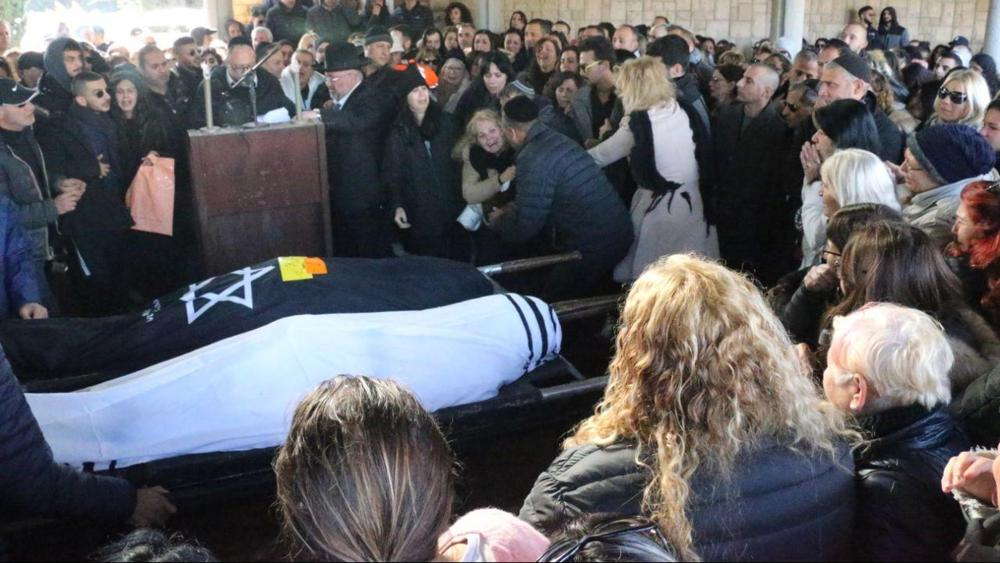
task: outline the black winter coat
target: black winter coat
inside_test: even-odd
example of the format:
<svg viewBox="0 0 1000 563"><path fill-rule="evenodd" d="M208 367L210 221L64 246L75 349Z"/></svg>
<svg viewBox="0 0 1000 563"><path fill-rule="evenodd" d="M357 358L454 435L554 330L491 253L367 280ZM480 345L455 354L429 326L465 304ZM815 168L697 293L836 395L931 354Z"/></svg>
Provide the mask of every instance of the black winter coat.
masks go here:
<svg viewBox="0 0 1000 563"><path fill-rule="evenodd" d="M5 356L0 350L0 503L4 508L2 518L8 521L29 516L70 518L110 525L122 523L132 514L135 506L135 488L125 480L82 473L70 467L56 463Z"/></svg>
<svg viewBox="0 0 1000 563"><path fill-rule="evenodd" d="M265 24L272 32L275 43L285 40L291 41L296 47L301 37L306 31L307 11L301 2L297 2L293 8L289 9L280 2L266 12Z"/></svg>
<svg viewBox="0 0 1000 563"><path fill-rule="evenodd" d="M949 410L962 426L975 445L992 448L1000 441L1000 365L996 365L989 373L982 376L970 384L959 394L954 397Z"/></svg>
<svg viewBox="0 0 1000 563"><path fill-rule="evenodd" d="M607 267L609 271L624 257L633 238L632 224L625 206L593 159L581 146L537 121L528 132L527 137L517 156L515 181L518 187L514 208L491 226L509 244L521 244L548 229L555 232L554 248L567 251L579 250L587 261L596 268Z"/></svg>
<svg viewBox="0 0 1000 563"><path fill-rule="evenodd" d="M855 536L859 560L946 560L963 535L964 524L959 505L951 496L943 493L940 487L941 475L950 458L970 448L967 438L943 406L930 411L919 405L890 410L862 418L859 422L870 441L855 452L858 477L858 511Z"/></svg>
<svg viewBox="0 0 1000 563"><path fill-rule="evenodd" d="M405 25L413 32L419 35L428 28L433 27L434 23L434 16L432 10L418 1L411 10L407 10L403 4L404 2L400 0L397 5L392 17L392 23L395 25Z"/></svg>
<svg viewBox="0 0 1000 563"><path fill-rule="evenodd" d="M719 110L712 125L716 187L708 208L714 210L722 255L735 268L745 265L752 267L762 265L767 253L765 246L772 228L770 213L773 200L782 191L778 179L783 156L777 148L781 146L786 133L787 126L779 113L777 104L771 103L744 128L744 104L735 103Z"/></svg>
<svg viewBox="0 0 1000 563"><path fill-rule="evenodd" d="M358 213L387 204L389 199L382 180L381 167L386 139L397 110L393 97L374 89L366 79L350 95L343 109L322 109L321 115L327 131L326 146L332 210L336 216Z"/></svg>
<svg viewBox="0 0 1000 563"><path fill-rule="evenodd" d="M384 162L384 177L391 196L391 208L404 207L411 226L408 233L407 250L414 254L446 257L448 253L446 238L449 227L454 224L464 205L459 184L459 164L450 155L461 132L454 117L441 111L439 107L431 104L421 127L417 126L409 109L402 110L389 135Z"/></svg>
<svg viewBox="0 0 1000 563"><path fill-rule="evenodd" d="M229 86L226 66L222 65L212 70L210 77L214 125L219 126L237 126L254 121L249 88L244 83L234 89ZM280 84L276 78L262 69L257 69L256 74L256 110L258 116L283 107L287 109L290 115L295 116L295 104L285 96ZM188 125L189 129L197 129L205 126L207 122L205 112L204 89L201 83L190 105Z"/></svg>
<svg viewBox="0 0 1000 563"><path fill-rule="evenodd" d="M39 94L32 100L34 104L50 113L47 117L39 116L35 126L36 133L41 133L53 123L63 117L74 102L73 94L65 88L50 74L46 73L41 78L38 86Z"/></svg>
<svg viewBox="0 0 1000 563"><path fill-rule="evenodd" d="M361 27L363 20L363 16L339 3L331 10L327 10L320 2L307 11L307 28L318 34L322 40L331 41L346 41L353 31Z"/></svg>
<svg viewBox="0 0 1000 563"><path fill-rule="evenodd" d="M837 464L825 455L805 457L775 443L764 443L756 450L738 457L730 486L707 474L696 474L691 484L692 494L687 512L694 530L694 550L705 560L825 560L850 558L854 509L854 485L853 462L848 448L842 448ZM581 514L603 512L634 516L641 513L641 503L648 476L635 462L636 452L630 444L602 448L586 444L563 452L538 479L520 511L520 518L545 531L556 530L569 519Z"/></svg>
<svg viewBox="0 0 1000 563"><path fill-rule="evenodd" d="M882 160L899 164L903 161L905 145L905 134L888 116L877 104L874 95L869 92L864 101L874 119L878 132L882 150L879 156Z"/></svg>
<svg viewBox="0 0 1000 563"><path fill-rule="evenodd" d="M131 216L124 203L124 186L108 187L101 178L98 155L93 153L83 133L84 125L71 115L67 115L39 134L39 141L44 153L49 173L55 178L76 178L86 183L86 189L75 210L60 216L61 231L69 236L100 231L127 230L133 223ZM111 158L106 156L109 162L114 162L118 157Z"/></svg>

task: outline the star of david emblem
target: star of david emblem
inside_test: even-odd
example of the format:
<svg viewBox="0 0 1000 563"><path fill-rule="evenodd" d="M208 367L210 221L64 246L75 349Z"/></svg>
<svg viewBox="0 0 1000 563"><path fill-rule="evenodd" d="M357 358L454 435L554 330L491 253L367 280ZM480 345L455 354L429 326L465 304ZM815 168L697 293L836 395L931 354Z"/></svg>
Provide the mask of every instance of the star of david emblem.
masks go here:
<svg viewBox="0 0 1000 563"><path fill-rule="evenodd" d="M240 279L219 293L209 292L198 295L198 291L213 281L216 278L210 278L196 284L191 284L188 291L181 297L181 301L185 302L187 317L189 325L219 302L228 302L243 306L253 310L253 299L252 282L264 276L275 269L273 265L261 268L254 268L248 267L232 272L231 275L240 276ZM205 303L196 309L195 302L200 299L205 299ZM242 295L236 294L242 289Z"/></svg>

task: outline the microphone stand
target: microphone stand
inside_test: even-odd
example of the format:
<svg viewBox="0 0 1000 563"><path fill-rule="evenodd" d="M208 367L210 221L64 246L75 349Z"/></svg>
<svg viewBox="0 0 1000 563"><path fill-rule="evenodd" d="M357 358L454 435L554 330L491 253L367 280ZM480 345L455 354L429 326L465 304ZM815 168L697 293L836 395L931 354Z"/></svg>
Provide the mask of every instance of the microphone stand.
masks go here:
<svg viewBox="0 0 1000 563"><path fill-rule="evenodd" d="M251 106L253 114L252 122L252 126L256 126L257 122L256 83L256 72L259 67L278 52L281 48L281 44L276 44L271 50L254 65L238 80L233 85L231 90L234 90L242 84L249 76L253 75L253 80L248 81L248 85L250 92Z"/></svg>

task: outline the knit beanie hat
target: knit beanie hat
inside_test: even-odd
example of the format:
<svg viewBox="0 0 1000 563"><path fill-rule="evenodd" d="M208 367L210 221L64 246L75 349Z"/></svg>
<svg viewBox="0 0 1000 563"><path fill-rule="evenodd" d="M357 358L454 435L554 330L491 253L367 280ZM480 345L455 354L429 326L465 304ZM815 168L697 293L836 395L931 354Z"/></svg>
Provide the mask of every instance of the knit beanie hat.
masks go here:
<svg viewBox="0 0 1000 563"><path fill-rule="evenodd" d="M991 145L974 129L966 125L952 124L944 124L932 126L910 135L907 140L907 148L935 180L945 185L986 174L995 166L996 155Z"/></svg>
<svg viewBox="0 0 1000 563"><path fill-rule="evenodd" d="M869 65L860 57L852 52L849 52L835 59L833 62L855 77L869 84L871 83L871 77Z"/></svg>
<svg viewBox="0 0 1000 563"><path fill-rule="evenodd" d="M392 44L393 40L387 29L381 26L373 26L368 29L365 35L364 44L367 48L367 46L377 42L384 42Z"/></svg>

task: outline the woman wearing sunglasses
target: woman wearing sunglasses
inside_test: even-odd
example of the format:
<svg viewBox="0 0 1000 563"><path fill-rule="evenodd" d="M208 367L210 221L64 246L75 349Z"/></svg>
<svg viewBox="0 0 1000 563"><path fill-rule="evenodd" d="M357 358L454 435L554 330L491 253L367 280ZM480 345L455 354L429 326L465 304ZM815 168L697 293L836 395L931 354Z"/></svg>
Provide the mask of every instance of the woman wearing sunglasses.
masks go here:
<svg viewBox="0 0 1000 563"><path fill-rule="evenodd" d="M987 107L991 100L988 84L981 75L971 70L958 70L951 73L944 81L938 92L934 104L934 112L922 127L952 123L971 126L977 130L981 128Z"/></svg>
<svg viewBox="0 0 1000 563"><path fill-rule="evenodd" d="M850 557L855 483L844 414L821 401L819 385L798 361L787 333L750 280L718 264L679 253L652 264L633 285L624 305L607 390L594 415L582 422L565 442L563 452L538 479L519 516L540 529L551 530L584 513L615 512L628 516L648 515L684 561L699 555L703 560L837 559Z"/></svg>

